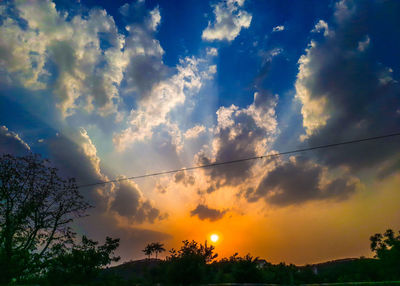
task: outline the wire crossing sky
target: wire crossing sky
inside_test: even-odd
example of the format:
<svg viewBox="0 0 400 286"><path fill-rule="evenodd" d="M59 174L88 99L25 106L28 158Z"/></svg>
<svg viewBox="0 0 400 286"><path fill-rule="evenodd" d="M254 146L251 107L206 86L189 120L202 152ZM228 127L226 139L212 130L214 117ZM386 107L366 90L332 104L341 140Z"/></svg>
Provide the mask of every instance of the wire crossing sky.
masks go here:
<svg viewBox="0 0 400 286"><path fill-rule="evenodd" d="M238 159L229 161L221 162L191 167L186 167L179 169L172 170L153 173L142 175L134 176L126 178L117 179L106 181L89 184L78 186L79 188L83 188L92 186L99 185L127 180L131 180L148 177L157 176L161 175L193 170L197 169L213 167L229 164L245 162L245 161L269 158L285 155L298 153L302 152L339 146L350 144L359 143L367 141L382 139L392 137L399 136L400 132L395 133L378 136L365 138L360 139L329 144L300 149L293 150L289 151L279 152L275 154L271 154L254 157Z"/></svg>

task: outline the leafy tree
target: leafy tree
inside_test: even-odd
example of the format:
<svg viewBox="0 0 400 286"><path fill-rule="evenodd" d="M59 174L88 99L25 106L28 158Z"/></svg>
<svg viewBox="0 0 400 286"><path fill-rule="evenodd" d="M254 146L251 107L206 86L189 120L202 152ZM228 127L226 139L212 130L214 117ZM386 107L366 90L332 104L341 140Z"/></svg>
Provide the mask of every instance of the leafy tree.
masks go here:
<svg viewBox="0 0 400 286"><path fill-rule="evenodd" d="M101 268L113 262L119 261L120 257L114 256L114 251L119 247L119 239L114 239L107 237L104 245L98 246L98 242L89 239L85 236L83 236L80 244L73 243L69 249L65 244L59 244L53 247L51 255L52 259L49 260L48 270L46 274L46 278L50 284L54 285L62 283L68 284L77 283L83 283L87 284L94 281L98 276L101 270Z"/></svg>
<svg viewBox="0 0 400 286"><path fill-rule="evenodd" d="M49 162L36 155L30 155L23 157L16 157L9 155L1 155L0 160L0 283L8 282L13 278L18 278L30 275L40 270L47 255L53 245L66 243L71 241L75 235L69 225L75 218L84 216L90 205L84 201L73 179L63 179L57 173L57 169L50 166Z"/></svg>
<svg viewBox="0 0 400 286"><path fill-rule="evenodd" d="M167 282L175 285L180 284L187 285L199 283L207 281L208 279L210 268L208 264L214 260L218 255L214 253L214 246L208 246L206 241L204 245L200 244L195 241L184 240L183 244L179 250L172 249L166 259L166 272Z"/></svg>
<svg viewBox="0 0 400 286"><path fill-rule="evenodd" d="M370 237L371 245L371 250L375 252L375 256L380 259L382 271L382 275L387 276L384 278L391 279L400 279L400 235L396 235L392 229L388 229L383 235L378 233Z"/></svg>

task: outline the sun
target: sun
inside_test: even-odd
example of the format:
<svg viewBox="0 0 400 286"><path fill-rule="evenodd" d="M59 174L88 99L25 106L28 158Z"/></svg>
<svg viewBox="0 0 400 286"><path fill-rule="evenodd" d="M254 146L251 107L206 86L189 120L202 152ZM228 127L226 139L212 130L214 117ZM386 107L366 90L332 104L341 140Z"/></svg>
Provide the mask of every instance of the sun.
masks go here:
<svg viewBox="0 0 400 286"><path fill-rule="evenodd" d="M216 234L212 234L210 237L211 241L214 243L218 242L219 238L220 237Z"/></svg>

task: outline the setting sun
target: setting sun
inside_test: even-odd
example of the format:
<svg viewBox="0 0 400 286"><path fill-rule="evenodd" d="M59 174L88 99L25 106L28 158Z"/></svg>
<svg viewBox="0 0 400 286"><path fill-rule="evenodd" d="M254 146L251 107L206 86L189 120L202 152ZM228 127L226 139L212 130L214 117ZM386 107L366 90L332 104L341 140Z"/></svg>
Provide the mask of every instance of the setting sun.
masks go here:
<svg viewBox="0 0 400 286"><path fill-rule="evenodd" d="M212 234L210 237L211 241L215 243L219 240L219 236L216 234Z"/></svg>

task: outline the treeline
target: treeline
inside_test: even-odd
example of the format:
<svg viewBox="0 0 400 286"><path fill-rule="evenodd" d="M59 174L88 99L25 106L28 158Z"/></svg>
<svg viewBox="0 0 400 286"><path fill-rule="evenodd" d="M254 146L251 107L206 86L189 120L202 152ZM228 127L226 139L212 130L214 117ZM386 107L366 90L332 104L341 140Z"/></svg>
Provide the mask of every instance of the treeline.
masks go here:
<svg viewBox="0 0 400 286"><path fill-rule="evenodd" d="M203 245L194 241L190 242L186 240L178 251L172 249L165 260L153 263L157 260L149 260L148 267L138 273L135 266L130 267L128 262L125 269L125 285L135 285L135 283L146 285L160 284L165 285L185 285L231 283L260 283L293 285L317 283L369 282L388 281L400 280L400 235L396 235L390 228L383 234L376 234L370 238L371 242L371 249L376 253L376 259L364 258L334 261L316 265L309 265L300 267L283 263L275 265L248 255L241 257L236 254L228 258L217 259L213 246ZM108 275L119 271L108 271Z"/></svg>
<svg viewBox="0 0 400 286"><path fill-rule="evenodd" d="M274 265L250 256L240 257L236 254L230 257L218 260L213 246L185 240L179 250L171 249L165 260L148 260L139 275L135 268L125 268L131 276L128 279L118 273L117 268L105 269L110 263L120 260L114 254L119 245L119 239L106 238L103 245L84 236L79 238L70 226L75 219L87 215L87 211L91 206L84 200L77 187L74 179L65 179L59 176L57 169L53 168L49 162L35 155L16 157L9 155L0 155L0 284L5 285L27 284L44 285L135 285L139 283L143 285L161 284L166 285L186 285L220 283L266 283L293 284L327 282L400 280L400 236L389 230L382 234L376 234L371 237L371 249L376 253L376 259L359 259L343 264L333 264L315 269L314 266L299 267L283 264ZM159 242L150 244L143 250L146 255L157 254L165 250Z"/></svg>

